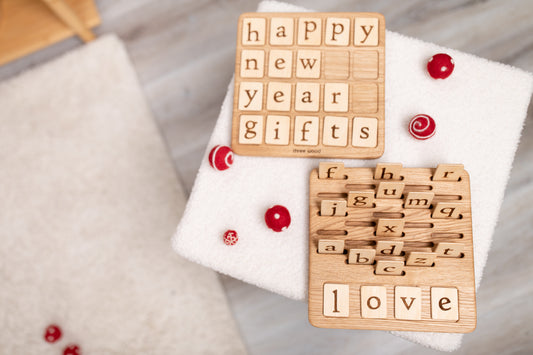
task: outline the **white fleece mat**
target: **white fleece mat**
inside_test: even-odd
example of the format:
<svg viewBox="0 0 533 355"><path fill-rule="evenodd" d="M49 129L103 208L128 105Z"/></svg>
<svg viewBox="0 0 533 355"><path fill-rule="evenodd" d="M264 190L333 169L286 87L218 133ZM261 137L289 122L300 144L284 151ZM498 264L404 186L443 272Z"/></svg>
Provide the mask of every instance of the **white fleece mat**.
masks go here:
<svg viewBox="0 0 533 355"><path fill-rule="evenodd" d="M475 251L476 284L480 282L507 181L529 102L533 84L532 75L521 70L388 31L386 41L386 143L384 156L376 160L344 160L347 167L374 166L378 162L401 162L407 167L432 167L440 163L463 163L471 176L471 186ZM231 83L197 177L182 220L173 239L174 249L183 256L236 278L294 299L305 299L307 295L308 211L308 183L310 170L318 166L319 159L271 158L235 156L233 167L222 172L211 169L207 157L210 149L217 144L230 145L232 113L233 87ZM403 332L403 337L437 349L450 351L458 347L462 336L457 334L410 333ZM433 80L424 69L428 58L439 52L449 53L456 62L454 73L446 80ZM418 141L411 137L407 129L410 118L419 113L430 114L437 122L437 135L426 141ZM291 226L283 233L276 233L266 227L263 218L266 209L277 204L285 205L289 210L292 218ZM306 11L291 5L277 2L262 2L259 7L259 12ZM227 229L236 230L240 241L234 246L226 246L221 237Z"/></svg>
<svg viewBox="0 0 533 355"><path fill-rule="evenodd" d="M215 273L181 258L171 251L169 240L182 212L185 199L164 145L149 111L122 43L114 36L105 37L12 80L0 84L0 162L0 226L0 354L61 354L68 343L78 344L84 354L244 354L245 350L227 306L226 299ZM63 337L54 345L43 341L45 327L53 322L63 329Z"/></svg>

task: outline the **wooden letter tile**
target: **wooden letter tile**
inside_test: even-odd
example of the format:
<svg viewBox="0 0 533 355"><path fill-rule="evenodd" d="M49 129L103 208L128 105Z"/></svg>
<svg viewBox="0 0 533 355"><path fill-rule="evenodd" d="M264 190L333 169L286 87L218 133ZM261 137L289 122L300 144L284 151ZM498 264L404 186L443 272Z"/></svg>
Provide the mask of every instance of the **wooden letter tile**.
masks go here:
<svg viewBox="0 0 533 355"><path fill-rule="evenodd" d="M335 51L329 50L324 52L324 75L326 79L348 79L349 75L349 67L350 57L348 51Z"/></svg>
<svg viewBox="0 0 533 355"><path fill-rule="evenodd" d="M434 197L434 192L409 192L406 197L404 203L404 208L412 208L425 209L430 208L432 201Z"/></svg>
<svg viewBox="0 0 533 355"><path fill-rule="evenodd" d="M349 317L349 285L343 284L339 284L325 283L323 291L323 315L329 317Z"/></svg>
<svg viewBox="0 0 533 355"><path fill-rule="evenodd" d="M381 256L385 255L386 256L400 256L403 248L404 242L400 241L377 241L376 244L376 255Z"/></svg>
<svg viewBox="0 0 533 355"><path fill-rule="evenodd" d="M460 257L462 256L462 252L464 249L464 244L459 243L443 242L439 242L434 249L434 253L436 253L438 257Z"/></svg>
<svg viewBox="0 0 533 355"><path fill-rule="evenodd" d="M272 46L283 45L292 45L294 37L294 20L291 18L272 18L270 24L270 43Z"/></svg>
<svg viewBox="0 0 533 355"><path fill-rule="evenodd" d="M376 252L375 249L349 249L348 262L350 264L369 265L374 263L375 256Z"/></svg>
<svg viewBox="0 0 533 355"><path fill-rule="evenodd" d="M353 120L353 130L352 145L356 147L374 147L377 145L378 131L378 121L376 118L356 117Z"/></svg>
<svg viewBox="0 0 533 355"><path fill-rule="evenodd" d="M403 274L404 263L403 261L389 260L377 260L376 263L375 275L387 275L398 276Z"/></svg>
<svg viewBox="0 0 533 355"><path fill-rule="evenodd" d="M361 296L361 318L387 318L387 290L385 286L361 286L360 292Z"/></svg>
<svg viewBox="0 0 533 355"><path fill-rule="evenodd" d="M360 113L377 113L378 109L378 88L377 84L373 83L359 83L353 85L353 108L355 112Z"/></svg>
<svg viewBox="0 0 533 355"><path fill-rule="evenodd" d="M376 18L355 18L354 35L354 44L357 46L377 46L379 38L379 20Z"/></svg>
<svg viewBox="0 0 533 355"><path fill-rule="evenodd" d="M267 109L274 111L289 111L291 102L291 83L273 82L268 83L267 104Z"/></svg>
<svg viewBox="0 0 533 355"><path fill-rule="evenodd" d="M269 55L268 76L275 78L290 78L292 74L292 51L288 50L271 50ZM290 96L289 99L290 102Z"/></svg>
<svg viewBox="0 0 533 355"><path fill-rule="evenodd" d="M379 66L378 61L378 55L379 55L377 51L354 51L354 58L352 62L353 75L355 79L378 79L378 70Z"/></svg>
<svg viewBox="0 0 533 355"><path fill-rule="evenodd" d="M295 145L303 145L314 146L318 145L319 135L319 117L315 116L295 116L294 142Z"/></svg>
<svg viewBox="0 0 533 355"><path fill-rule="evenodd" d="M239 141L240 144L262 144L263 128L263 116L257 115L240 115Z"/></svg>
<svg viewBox="0 0 533 355"><path fill-rule="evenodd" d="M422 301L421 288L417 287L400 286L396 286L394 295L395 297L395 318L399 319L412 320L421 320L421 307Z"/></svg>
<svg viewBox="0 0 533 355"><path fill-rule="evenodd" d="M319 107L320 93L320 84L316 83L300 82L296 84L295 105L295 111L317 112Z"/></svg>
<svg viewBox="0 0 533 355"><path fill-rule="evenodd" d="M432 214L432 218L443 219L455 219L460 218L462 206L460 204L452 202L438 202L435 207Z"/></svg>
<svg viewBox="0 0 533 355"><path fill-rule="evenodd" d="M241 53L241 69L240 76L244 78L262 78L264 74L264 51L260 50L243 50Z"/></svg>
<svg viewBox="0 0 533 355"><path fill-rule="evenodd" d="M264 18L244 18L242 25L242 45L265 45L266 20Z"/></svg>
<svg viewBox="0 0 533 355"><path fill-rule="evenodd" d="M344 170L344 162L319 162L319 171L318 175L319 179L345 179Z"/></svg>
<svg viewBox="0 0 533 355"><path fill-rule="evenodd" d="M374 179L379 180L401 180L401 172L403 167L401 163L378 163L374 171Z"/></svg>
<svg viewBox="0 0 533 355"><path fill-rule="evenodd" d="M296 77L301 78L320 78L321 58L321 51L315 50L299 50L297 53L296 74Z"/></svg>
<svg viewBox="0 0 533 355"><path fill-rule="evenodd" d="M354 191L348 191L348 198L347 203L348 207L370 208L374 207L374 191L360 191L362 192Z"/></svg>
<svg viewBox="0 0 533 355"><path fill-rule="evenodd" d="M405 221L404 219L392 219L380 218L377 223L376 236L395 237L402 237Z"/></svg>
<svg viewBox="0 0 533 355"><path fill-rule="evenodd" d="M401 198L405 185L405 183L392 181L393 182L385 182L383 181L379 183L376 195L376 198L382 198L386 199L397 198Z"/></svg>
<svg viewBox="0 0 533 355"><path fill-rule="evenodd" d="M346 83L326 83L324 86L324 111L329 112L348 112L349 85Z"/></svg>
<svg viewBox="0 0 533 355"><path fill-rule="evenodd" d="M464 170L464 166L461 164L439 164L435 170L433 177L432 176L433 181L458 181L461 175Z"/></svg>
<svg viewBox="0 0 533 355"><path fill-rule="evenodd" d="M260 82L241 82L239 89L239 98L238 102L239 110L246 111L261 111L262 107L263 97L263 84Z"/></svg>
<svg viewBox="0 0 533 355"><path fill-rule="evenodd" d="M346 46L349 44L350 34L350 18L327 18L326 23L325 40L325 44L333 46Z"/></svg>
<svg viewBox="0 0 533 355"><path fill-rule="evenodd" d="M265 144L286 145L289 143L290 127L290 116L284 116L271 115L267 116L265 134Z"/></svg>
<svg viewBox="0 0 533 355"><path fill-rule="evenodd" d="M449 288L431 287L431 315L432 319L449 320L457 321L459 318L458 289L454 288Z"/></svg>
<svg viewBox="0 0 533 355"><path fill-rule="evenodd" d="M323 140L323 144L329 146L347 146L348 130L348 117L329 116L325 116L324 121Z"/></svg>
<svg viewBox="0 0 533 355"><path fill-rule="evenodd" d="M437 253L425 252L414 252L414 251L409 253L406 262L406 266L424 266L428 267L432 266L435 261L437 257Z"/></svg>
<svg viewBox="0 0 533 355"><path fill-rule="evenodd" d="M318 242L318 253L323 254L343 254L344 252L344 240L322 239L321 238Z"/></svg>
<svg viewBox="0 0 533 355"><path fill-rule="evenodd" d="M310 45L317 46L321 44L322 26L322 20L319 18L300 18L298 22L298 45Z"/></svg>
<svg viewBox="0 0 533 355"><path fill-rule="evenodd" d="M320 215L323 216L336 216L345 217L346 215L346 209L347 205L345 200L322 200L321 202Z"/></svg>

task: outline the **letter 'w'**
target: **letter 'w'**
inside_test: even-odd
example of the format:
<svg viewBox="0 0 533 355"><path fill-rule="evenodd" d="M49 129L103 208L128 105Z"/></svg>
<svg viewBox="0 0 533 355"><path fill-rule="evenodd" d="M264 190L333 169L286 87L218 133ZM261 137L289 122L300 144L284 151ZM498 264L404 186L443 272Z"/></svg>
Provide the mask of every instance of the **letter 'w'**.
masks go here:
<svg viewBox="0 0 533 355"><path fill-rule="evenodd" d="M301 58L300 60L302 63L303 68L305 69L309 67L309 69L312 69L315 64L317 60L318 59L305 58Z"/></svg>

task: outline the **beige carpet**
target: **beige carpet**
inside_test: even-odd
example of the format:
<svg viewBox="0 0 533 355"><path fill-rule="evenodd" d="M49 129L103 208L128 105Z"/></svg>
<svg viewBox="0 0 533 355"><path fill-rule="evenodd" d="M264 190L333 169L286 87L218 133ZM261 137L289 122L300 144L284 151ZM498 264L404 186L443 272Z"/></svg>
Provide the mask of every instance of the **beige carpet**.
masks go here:
<svg viewBox="0 0 533 355"><path fill-rule="evenodd" d="M185 200L171 162L149 111L123 46L117 38L110 35L9 81L0 83L0 303L0 354L60 354L68 343L78 344L84 354L243 354L245 350L215 273L179 258L170 249L170 237L181 215ZM43 340L44 328L51 323L59 324L64 334L58 342L51 344Z"/></svg>

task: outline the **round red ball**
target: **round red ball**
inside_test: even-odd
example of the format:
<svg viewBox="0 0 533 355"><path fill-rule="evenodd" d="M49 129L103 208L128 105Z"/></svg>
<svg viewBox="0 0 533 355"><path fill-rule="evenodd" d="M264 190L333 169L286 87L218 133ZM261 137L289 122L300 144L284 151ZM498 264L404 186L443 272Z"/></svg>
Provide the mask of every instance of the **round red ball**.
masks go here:
<svg viewBox="0 0 533 355"><path fill-rule="evenodd" d="M209 155L209 162L211 166L216 170L221 171L228 169L233 163L233 153L230 147L220 145L216 145L211 151Z"/></svg>
<svg viewBox="0 0 533 355"><path fill-rule="evenodd" d="M444 79L450 76L454 69L455 64L453 58L447 54L443 53L438 53L428 60L427 67L428 73L435 79Z"/></svg>
<svg viewBox="0 0 533 355"><path fill-rule="evenodd" d="M45 330L44 338L46 342L53 343L57 341L61 338L62 333L60 328L56 325L53 324L48 326Z"/></svg>
<svg viewBox="0 0 533 355"><path fill-rule="evenodd" d="M411 120L409 124L409 131L411 135L415 138L419 140L425 140L431 137L435 134L436 130L436 124L432 117L428 115L422 114L414 116Z"/></svg>
<svg viewBox="0 0 533 355"><path fill-rule="evenodd" d="M74 344L71 344L66 347L63 352L63 355L81 355L81 350L79 346Z"/></svg>
<svg viewBox="0 0 533 355"><path fill-rule="evenodd" d="M227 230L224 234L223 239L225 244L228 245L234 245L236 244L238 240L238 236L236 231L232 230Z"/></svg>
<svg viewBox="0 0 533 355"><path fill-rule="evenodd" d="M288 228L291 222L291 218L288 209L283 206L279 205L275 205L267 210L265 214L265 222L269 228L276 232L280 232Z"/></svg>

